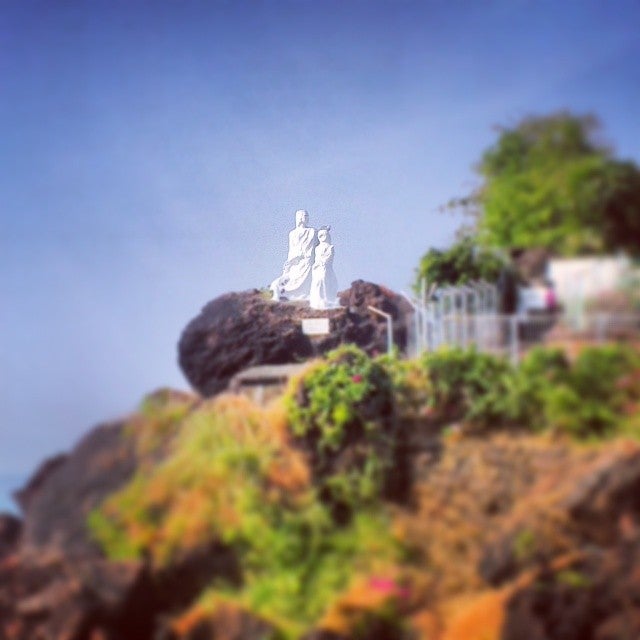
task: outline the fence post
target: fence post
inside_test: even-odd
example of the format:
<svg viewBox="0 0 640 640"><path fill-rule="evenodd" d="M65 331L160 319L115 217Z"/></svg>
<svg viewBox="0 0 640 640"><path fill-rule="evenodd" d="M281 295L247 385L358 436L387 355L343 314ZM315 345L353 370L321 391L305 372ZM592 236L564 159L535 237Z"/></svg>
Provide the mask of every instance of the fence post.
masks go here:
<svg viewBox="0 0 640 640"><path fill-rule="evenodd" d="M368 306L369 310L385 318L387 327L387 353L391 356L393 352L393 339L392 318L391 314L385 312L372 306Z"/></svg>
<svg viewBox="0 0 640 640"><path fill-rule="evenodd" d="M413 351L410 357L416 357L426 350L426 343L424 339L425 335L422 329L422 325L425 323L424 312L418 301L414 302L409 295L402 291L401 294L411 306L413 310L414 322ZM408 338L407 343L407 351L410 352L411 341Z"/></svg>
<svg viewBox="0 0 640 640"><path fill-rule="evenodd" d="M461 299L462 303L461 308L461 316L462 329L461 333L462 343L463 348L467 348L468 344L467 309L466 310L468 300L467 299L467 294L465 289L461 295Z"/></svg>
<svg viewBox="0 0 640 640"><path fill-rule="evenodd" d="M596 336L597 342L601 343L604 342L605 336L605 325L606 321L604 313L598 313L596 316Z"/></svg>
<svg viewBox="0 0 640 640"><path fill-rule="evenodd" d="M518 364L519 356L518 323L518 316L514 314L509 317L510 325L510 357L512 365L515 366Z"/></svg>

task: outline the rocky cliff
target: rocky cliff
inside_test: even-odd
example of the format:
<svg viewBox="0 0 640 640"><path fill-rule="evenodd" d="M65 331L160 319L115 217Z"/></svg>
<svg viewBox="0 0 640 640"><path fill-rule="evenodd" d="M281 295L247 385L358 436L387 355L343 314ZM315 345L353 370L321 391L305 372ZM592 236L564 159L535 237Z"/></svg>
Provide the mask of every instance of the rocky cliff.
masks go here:
<svg viewBox="0 0 640 640"><path fill-rule="evenodd" d="M17 496L23 516L0 515L0 638L8 640L368 640L627 640L640 637L640 366L621 349L595 351L572 366L557 352L537 354L538 372L521 378L505 364L477 354L451 354L416 362L371 357L349 346L313 362L271 406L257 407L246 398L223 394L214 398L163 390L147 396L133 416L93 428L71 451L44 462ZM231 327L267 312L257 293L223 296L185 330L180 349L194 336L217 359ZM607 364L606 385L583 394L583 414L567 400L570 389L595 371L597 362ZM198 377L208 394L220 386L237 363L211 381ZM529 414L513 412L513 398L528 398ZM292 321L278 305L274 310L281 327ZM544 418L533 426L521 416L538 414ZM608 403L604 392L617 395Z"/></svg>
<svg viewBox="0 0 640 640"><path fill-rule="evenodd" d="M595 640L637 638L640 633L640 445L630 441L615 441L585 449L566 442L519 435L484 438L428 435L434 426L424 424L420 435L408 439L412 472L411 505L394 507L392 521L402 543L413 551L409 564L397 563L363 579L353 565L354 582L345 586L308 638L325 639L365 638L484 639ZM0 637L8 639L184 638L197 639L278 637L274 623L242 606L228 604L198 613L192 606L204 588L217 581L240 585L244 569L236 553L213 534L184 549L162 567L143 554L136 559L108 559L98 546L87 524L89 514L104 498L125 486L145 465L162 465L163 456L156 451L146 458L121 423L97 427L33 489L22 523L7 516L0 518ZM384 612L390 607L404 624L384 627ZM367 636L357 635L358 620L375 621ZM181 399L195 412L199 400ZM127 422L145 430L137 415Z"/></svg>

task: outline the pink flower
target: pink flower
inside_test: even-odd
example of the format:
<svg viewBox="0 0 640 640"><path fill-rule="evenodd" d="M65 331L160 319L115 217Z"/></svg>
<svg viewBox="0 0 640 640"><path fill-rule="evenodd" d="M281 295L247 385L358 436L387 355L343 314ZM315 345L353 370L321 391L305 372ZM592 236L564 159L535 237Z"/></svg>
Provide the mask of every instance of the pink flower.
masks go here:
<svg viewBox="0 0 640 640"><path fill-rule="evenodd" d="M381 577L374 577L369 580L369 585L372 589L390 596L394 596L401 600L406 600L410 599L410 592L409 588L400 585L395 581L393 579Z"/></svg>
<svg viewBox="0 0 640 640"><path fill-rule="evenodd" d="M363 381L363 379L362 375L358 374L357 374L353 376L352 377L352 381L356 383L359 383Z"/></svg>
<svg viewBox="0 0 640 640"><path fill-rule="evenodd" d="M378 577L374 577L370 579L370 586L372 589L386 593L395 593L397 586L394 580L386 578Z"/></svg>

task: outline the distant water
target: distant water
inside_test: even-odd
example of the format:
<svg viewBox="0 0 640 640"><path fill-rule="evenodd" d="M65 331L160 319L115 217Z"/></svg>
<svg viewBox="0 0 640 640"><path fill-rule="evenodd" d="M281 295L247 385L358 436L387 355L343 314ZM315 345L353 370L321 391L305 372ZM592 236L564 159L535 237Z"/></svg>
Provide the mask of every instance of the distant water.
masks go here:
<svg viewBox="0 0 640 640"><path fill-rule="evenodd" d="M14 491L24 485L26 478L22 476L18 475L0 474L0 512L8 512L16 514L18 513L18 507L10 496Z"/></svg>

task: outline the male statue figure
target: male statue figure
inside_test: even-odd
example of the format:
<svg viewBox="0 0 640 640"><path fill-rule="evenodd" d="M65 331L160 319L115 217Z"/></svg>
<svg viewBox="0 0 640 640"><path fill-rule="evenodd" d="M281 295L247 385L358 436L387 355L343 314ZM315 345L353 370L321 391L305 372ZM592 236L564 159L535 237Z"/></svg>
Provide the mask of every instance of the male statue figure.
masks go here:
<svg viewBox="0 0 640 640"><path fill-rule="evenodd" d="M314 250L316 243L316 232L314 228L308 226L308 214L306 210L297 210L296 215L296 226L289 234L289 247L287 260L284 265L282 275L274 280L270 285L274 300L309 300L311 281L311 273L314 260Z"/></svg>

